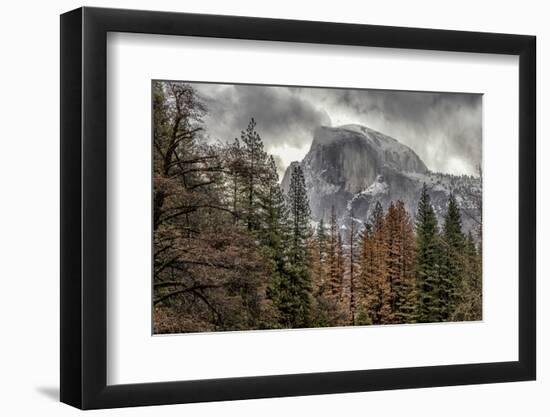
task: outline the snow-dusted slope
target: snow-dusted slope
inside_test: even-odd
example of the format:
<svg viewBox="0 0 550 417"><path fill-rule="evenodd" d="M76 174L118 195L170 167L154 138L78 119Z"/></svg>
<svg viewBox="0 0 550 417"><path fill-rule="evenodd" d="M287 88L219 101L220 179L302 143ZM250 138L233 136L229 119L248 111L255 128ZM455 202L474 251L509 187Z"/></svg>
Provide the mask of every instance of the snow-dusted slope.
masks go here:
<svg viewBox="0 0 550 417"><path fill-rule="evenodd" d="M427 183L435 210L440 221L445 211L448 194L454 192L461 207L473 213L475 209L475 199L481 195L481 184L478 178L467 176L454 176L430 172L415 152L395 139L362 125L347 125L336 128L321 127L316 130L310 150L301 162L293 162L285 173L282 182L283 189L287 191L293 166L299 163L303 168L314 222L329 218L332 205L342 223L353 209L354 219L367 220L377 200L386 208L391 201L402 200L411 214L415 214L422 184ZM463 216L463 222L466 230L473 228L475 223L469 216Z"/></svg>

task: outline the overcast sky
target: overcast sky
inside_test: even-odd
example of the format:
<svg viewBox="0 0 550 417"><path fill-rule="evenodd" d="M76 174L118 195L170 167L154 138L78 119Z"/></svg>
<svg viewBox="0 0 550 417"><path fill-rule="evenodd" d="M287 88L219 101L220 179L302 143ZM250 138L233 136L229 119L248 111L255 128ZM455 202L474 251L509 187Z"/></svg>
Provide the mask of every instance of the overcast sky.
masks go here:
<svg viewBox="0 0 550 417"><path fill-rule="evenodd" d="M268 152L274 154L281 173L293 160L301 160L309 150L314 129L321 125L335 127L346 124L355 123L364 125L393 137L414 150L431 170L454 174L468 174L477 175L477 168L481 163L482 113L482 96L477 94L428 93L382 90L363 90L312 88L278 87L251 85L238 85L191 83L203 99L208 109L208 114L205 119L206 129L211 139L227 141L239 136L252 116L256 119L258 131Z"/></svg>

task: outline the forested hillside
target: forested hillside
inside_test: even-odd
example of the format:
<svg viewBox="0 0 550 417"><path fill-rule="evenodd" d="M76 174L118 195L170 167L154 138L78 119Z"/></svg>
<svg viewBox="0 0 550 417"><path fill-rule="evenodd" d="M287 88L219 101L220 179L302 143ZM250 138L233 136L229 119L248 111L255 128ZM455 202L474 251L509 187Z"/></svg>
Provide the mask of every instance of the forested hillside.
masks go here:
<svg viewBox="0 0 550 417"><path fill-rule="evenodd" d="M328 217L313 223L305 177L300 164L293 165L285 193L281 188L274 158L265 151L260 130L252 117L238 138L213 143L204 140L203 119L208 110L192 86L183 83L153 82L154 199L153 234L154 243L153 320L155 333L169 333L338 326L472 320L480 320L482 308L481 273L481 201L475 213L469 212L479 226L472 232L464 233L461 210L452 191L448 194L444 221L438 222L426 185L421 189L415 218L398 199L385 206L378 201L367 222L356 222L351 205L347 225L339 224L333 207Z"/></svg>

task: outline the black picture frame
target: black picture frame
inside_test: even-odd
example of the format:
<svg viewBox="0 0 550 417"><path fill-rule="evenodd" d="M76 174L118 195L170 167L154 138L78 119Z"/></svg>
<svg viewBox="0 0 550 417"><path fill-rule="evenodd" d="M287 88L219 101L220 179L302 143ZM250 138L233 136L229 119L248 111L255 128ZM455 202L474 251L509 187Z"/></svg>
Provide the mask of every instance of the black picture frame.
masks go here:
<svg viewBox="0 0 550 417"><path fill-rule="evenodd" d="M61 401L82 409L89 409L321 394L534 380L536 376L536 65L536 38L531 36L273 19L95 8L84 7L61 15L61 363ZM328 44L517 55L519 59L519 294L519 361L505 362L248 377L107 386L107 179L106 42L108 32L120 32Z"/></svg>

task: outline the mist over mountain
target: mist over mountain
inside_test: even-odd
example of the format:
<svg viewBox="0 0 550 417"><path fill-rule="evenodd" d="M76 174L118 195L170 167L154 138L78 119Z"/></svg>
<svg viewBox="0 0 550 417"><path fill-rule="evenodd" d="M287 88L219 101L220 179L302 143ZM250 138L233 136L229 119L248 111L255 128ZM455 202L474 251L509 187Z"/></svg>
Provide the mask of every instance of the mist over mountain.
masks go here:
<svg viewBox="0 0 550 417"><path fill-rule="evenodd" d="M441 225L449 193L454 193L462 213L463 228L466 232L473 229L477 224L472 215L481 196L481 178L466 175L460 176L431 172L417 154L410 148L391 137L362 125L353 124L336 127L320 127L316 129L310 149L302 161L293 162L286 170L281 183L284 192L288 191L291 173L296 164L300 165L304 173L313 221L329 220L333 205L340 225L344 227L352 212L354 221L361 223L367 221L378 200L386 210L391 201L402 200L411 216L415 215L422 186L426 183L438 219Z"/></svg>

